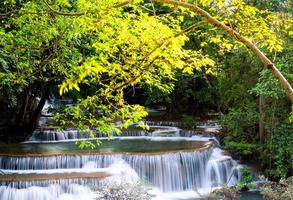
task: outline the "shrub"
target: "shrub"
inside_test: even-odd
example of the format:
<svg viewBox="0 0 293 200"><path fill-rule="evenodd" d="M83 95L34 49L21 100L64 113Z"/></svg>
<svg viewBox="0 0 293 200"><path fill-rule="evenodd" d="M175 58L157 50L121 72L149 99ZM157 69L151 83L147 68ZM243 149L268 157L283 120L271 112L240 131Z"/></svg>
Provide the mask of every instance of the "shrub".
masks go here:
<svg viewBox="0 0 293 200"><path fill-rule="evenodd" d="M227 141L224 143L224 147L229 150L234 152L235 153L240 156L250 156L254 155L258 153L258 145L254 144L245 143L241 143L232 141Z"/></svg>
<svg viewBox="0 0 293 200"><path fill-rule="evenodd" d="M252 178L250 169L248 167L244 167L240 169L241 173L242 176L240 181L238 185L241 189L242 190L247 190L251 188L253 188L253 178Z"/></svg>
<svg viewBox="0 0 293 200"><path fill-rule="evenodd" d="M237 195L239 191L238 188L234 187L228 187L226 184L225 186L219 189L215 190L207 196L200 199L207 200L235 200L237 199Z"/></svg>
<svg viewBox="0 0 293 200"><path fill-rule="evenodd" d="M263 181L263 182L261 186L260 187L261 193L264 197L265 199L270 200L281 200L279 199L286 200L292 200L293 198L293 177L290 177L286 179L282 179L278 182L275 182L269 181L265 178L263 176L259 178Z"/></svg>
<svg viewBox="0 0 293 200"><path fill-rule="evenodd" d="M136 182L132 183L124 181L110 181L112 182L108 182L104 185L97 189L98 195L98 196L97 200L151 200L152 196L152 195L149 194L149 188L145 187L141 182Z"/></svg>
<svg viewBox="0 0 293 200"><path fill-rule="evenodd" d="M263 165L265 168L265 175L270 178L274 180L279 180L280 178L284 178L290 176L290 171L292 171L293 167L293 126L287 120L270 129L271 138L270 145L264 146L261 157Z"/></svg>
<svg viewBox="0 0 293 200"><path fill-rule="evenodd" d="M188 115L184 115L182 118L182 122L184 123L185 128L195 128L196 126L197 120L198 122L198 118L197 118L193 116Z"/></svg>
<svg viewBox="0 0 293 200"><path fill-rule="evenodd" d="M226 140L230 141L245 142L250 142L254 140L255 140L257 124L258 124L258 115L257 108L255 103L251 103L244 106L237 108L232 108L227 115L223 115L220 120L220 122L222 129L227 135Z"/></svg>

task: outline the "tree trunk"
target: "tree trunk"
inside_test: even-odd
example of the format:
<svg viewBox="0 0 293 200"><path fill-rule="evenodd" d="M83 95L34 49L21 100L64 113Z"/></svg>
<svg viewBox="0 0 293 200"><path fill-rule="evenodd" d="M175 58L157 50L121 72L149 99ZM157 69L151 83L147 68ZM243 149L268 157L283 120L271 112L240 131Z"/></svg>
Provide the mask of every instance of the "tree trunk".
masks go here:
<svg viewBox="0 0 293 200"><path fill-rule="evenodd" d="M263 142L264 144L265 140L264 133L265 135L264 121L265 103L263 95L260 95L259 98L259 139L262 144Z"/></svg>
<svg viewBox="0 0 293 200"><path fill-rule="evenodd" d="M264 66L266 68L270 70L271 72L278 80L290 99L293 105L293 90L290 84L276 67L272 61L266 57L266 55L255 45L249 40L237 32L232 28L226 25L210 15L210 14L196 5L179 1L171 0L154 0L155 2L162 3L170 4L175 6L179 6L190 9L191 10L199 14L205 18L209 24L214 25L212 26L218 27L227 33L231 35L231 36L245 45L257 56Z"/></svg>
<svg viewBox="0 0 293 200"><path fill-rule="evenodd" d="M47 99L46 97L42 97L39 102L37 107L31 117L30 120L28 127L27 132L28 133L32 132L37 126L38 125L38 121L40 117L42 110L45 104Z"/></svg>
<svg viewBox="0 0 293 200"><path fill-rule="evenodd" d="M20 111L18 115L17 123L19 126L23 126L25 123L25 117L27 113L29 101L30 99L30 93L27 91L25 91L23 95L23 97L24 101L22 102Z"/></svg>
<svg viewBox="0 0 293 200"><path fill-rule="evenodd" d="M36 127L37 123L39 117L44 104L44 100L37 101L36 98L28 93L24 92L17 97L18 102L16 107L10 107L4 102L0 102L0 141L13 142L23 141L30 132Z"/></svg>

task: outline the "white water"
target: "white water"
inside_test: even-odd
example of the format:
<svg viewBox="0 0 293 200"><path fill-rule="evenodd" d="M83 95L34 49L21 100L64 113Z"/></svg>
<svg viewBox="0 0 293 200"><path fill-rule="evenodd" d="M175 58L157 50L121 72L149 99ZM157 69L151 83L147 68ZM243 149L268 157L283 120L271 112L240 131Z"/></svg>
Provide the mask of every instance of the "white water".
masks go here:
<svg viewBox="0 0 293 200"><path fill-rule="evenodd" d="M39 187L35 186L23 189L19 189L8 187L8 188L4 186L0 186L0 199L3 200L82 200L94 200L96 196L96 194L91 190L88 187L75 184L70 184L66 187L63 186L58 184L53 184L46 187Z"/></svg>
<svg viewBox="0 0 293 200"><path fill-rule="evenodd" d="M236 184L240 177L237 163L228 156L224 156L221 150L217 148L213 148L199 152L187 152L169 153L154 155L134 155L128 154L106 155L90 155L68 156L18 157L1 157L2 168L4 173L28 174L32 173L39 174L65 173L80 172L108 172L112 174L123 174L128 176L127 181L132 177L139 177L143 180L148 182L155 187L164 192L178 192L191 190L195 188L199 190L220 186L223 184ZM31 181L19 183L15 182L10 186L19 188L28 187L33 185L46 186L50 184L50 181ZM74 180L73 183L98 185L101 183L91 180ZM65 180L64 185L70 184L70 180ZM58 183L63 186L62 182Z"/></svg>
<svg viewBox="0 0 293 200"><path fill-rule="evenodd" d="M153 126L167 126L178 127L182 128L186 126L184 123L185 122L177 121L145 121L146 124ZM216 121L210 120L206 120L208 121L201 121L197 123L196 127L201 128L212 128L219 129L220 127L219 123Z"/></svg>
<svg viewBox="0 0 293 200"><path fill-rule="evenodd" d="M151 193L156 195L153 199L160 200L173 200L197 198L224 184L232 185L238 182L240 178L240 174L239 165L230 156L226 156L222 150L214 147L199 151L163 153L151 155L152 154L134 154L90 155L64 155L42 156L0 156L0 170L7 174L39 174L37 175L60 173L64 174L75 172L85 173L100 172L105 172L112 175L102 180L92 179L77 179L34 181L27 181L21 182L13 181L0 183L0 200L91 200L95 199L97 194L92 191L87 185L101 186L107 183L124 180L133 183L139 180L149 183L152 187ZM217 142L216 138L200 136L184 137L178 137L180 129L173 127L155 127L158 129L152 133L152 137L148 137L143 134L129 133L130 137L113 137L120 140L129 139L136 139L138 135L143 138L155 141L176 141L180 140L197 141L208 141L212 140ZM50 135L44 136L45 141L40 141L40 138L32 137L29 142L34 143L49 143L77 141L76 132L72 131L64 134L73 135L71 140L71 136L58 141L52 139Z"/></svg>
<svg viewBox="0 0 293 200"><path fill-rule="evenodd" d="M8 188L23 189L37 186L38 187L47 187L51 185L59 185L63 187L70 186L68 185L74 184L88 186L99 186L101 185L101 181L98 179L96 179L92 178L93 179L86 178L75 178L71 179L61 179L45 180L41 180L21 181L14 181L12 178L11 181L4 181L0 182L1 186L4 186ZM19 199L14 199L17 200Z"/></svg>
<svg viewBox="0 0 293 200"><path fill-rule="evenodd" d="M39 129L41 130L34 131L27 141L23 143L41 143L39 142L45 143L54 142L52 141L62 142L71 141L69 142L80 140L78 139L83 139L88 140L89 138L92 139L96 139L100 138L105 137L104 135L96 133L94 138L92 138L88 135L83 132L81 132L77 130L66 130L60 131L52 129L43 129L45 130ZM149 126L150 128L155 130L153 132L149 132L146 130L134 129L136 130L123 130L122 134L120 135L113 135L117 137L121 136L126 137L149 136L156 137L165 136L169 136L167 137L173 136L178 137L181 130L176 127L166 126Z"/></svg>

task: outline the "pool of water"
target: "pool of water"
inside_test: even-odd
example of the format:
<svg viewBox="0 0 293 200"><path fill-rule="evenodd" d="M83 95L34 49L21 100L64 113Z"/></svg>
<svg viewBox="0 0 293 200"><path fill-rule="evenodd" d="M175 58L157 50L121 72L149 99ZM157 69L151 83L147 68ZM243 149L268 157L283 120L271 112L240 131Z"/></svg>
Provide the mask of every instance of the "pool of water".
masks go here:
<svg viewBox="0 0 293 200"><path fill-rule="evenodd" d="M63 142L41 143L28 144L24 143L20 144L10 144L0 145L0 154L5 155L33 155L37 154L42 155L67 154L106 153L159 153L178 151L189 151L198 150L202 148L207 148L212 145L212 142L202 141L195 141L181 138L168 140L163 138L158 138L146 137L144 138L115 138L112 140L103 139L102 144L94 149L80 149L76 144L76 142Z"/></svg>
<svg viewBox="0 0 293 200"><path fill-rule="evenodd" d="M260 193L259 191L247 191L249 192L244 192L239 194L237 200L264 200L264 199Z"/></svg>

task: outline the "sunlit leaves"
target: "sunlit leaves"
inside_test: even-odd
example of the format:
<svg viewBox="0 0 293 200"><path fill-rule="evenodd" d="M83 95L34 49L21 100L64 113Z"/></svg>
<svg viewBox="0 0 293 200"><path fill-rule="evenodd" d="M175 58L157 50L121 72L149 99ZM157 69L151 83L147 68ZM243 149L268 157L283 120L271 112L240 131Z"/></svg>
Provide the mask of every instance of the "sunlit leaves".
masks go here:
<svg viewBox="0 0 293 200"><path fill-rule="evenodd" d="M282 51L283 41L281 40L279 32L285 29L285 24L289 25L288 21L288 17L285 21L284 18L280 16L280 13L273 12L268 10L262 10L258 8L247 3L247 1L239 0L224 1L206 0L195 1L195 3L209 12L213 16L228 26L232 28L250 40L259 47L266 49L271 52L278 52ZM236 43L232 41L222 40L228 36L222 37L223 33L217 29L211 28L211 32L204 30L202 34L208 34L209 36L205 38L201 45L202 47L206 47L210 43L217 44L223 53L228 52L232 50L235 44L242 45L241 43Z"/></svg>
<svg viewBox="0 0 293 200"><path fill-rule="evenodd" d="M94 63L102 69L101 74L109 80L105 86L104 91L111 92L117 88L122 89L128 86L133 86L142 81L150 85L153 85L163 90L170 87L161 83L159 79L166 78L172 79L175 69L184 69L187 73L192 73L194 69L198 70L207 65L213 66L215 64L211 61L206 59L200 52L184 50L183 47L188 38L183 35L176 35L176 32L180 31L180 27L175 25L171 28L162 23L159 19L140 12L139 14L125 13L118 13L108 16L106 21L97 29L94 28L95 33L91 36L93 54L92 61ZM98 74L93 74L92 71L99 68L86 69L84 63L73 77L71 82L82 83L88 77L94 77L94 80L103 82ZM63 83L61 88L63 91L67 85Z"/></svg>
<svg viewBox="0 0 293 200"><path fill-rule="evenodd" d="M82 64L73 68L67 79L63 81L60 87L60 95L74 88L78 90L84 84L94 84L98 86L96 93L79 102L75 107L65 110L65 112L58 114L56 119L61 124L69 126L73 125L83 129L93 129L99 133L111 135L115 132L119 134L120 130L134 123L145 128L145 125L139 120L147 114L142 106L136 105L128 105L124 99L124 90L129 87L133 87L142 84L158 88L161 92L170 93L174 87L171 82L167 83L161 80L173 80L176 70L182 70L187 73L192 73L196 70L200 71L204 67L213 67L215 63L207 56L200 51L185 50L184 46L188 38L184 33L177 35L181 30L180 24L174 24L170 27L164 23L167 18L161 19L136 10L136 13L128 12L118 12L112 13L104 17L102 22L96 27L90 25L87 30L91 32L87 46L88 55ZM71 119L67 122L61 119Z"/></svg>
<svg viewBox="0 0 293 200"><path fill-rule="evenodd" d="M144 123L141 122L141 118L146 116L147 113L142 106L136 105L127 105L119 106L116 104L114 99L109 99L104 103L104 97L100 95L89 97L78 102L76 106L72 107L65 108L62 112L58 112L54 117L55 120L65 127L68 126L75 126L80 130L86 133L91 137L96 137L96 134L102 134L110 137L116 134L120 134L122 128L127 128L134 123L136 123L141 127L145 127ZM89 143L85 143L81 141L77 143L83 148L92 148L96 145Z"/></svg>
<svg viewBox="0 0 293 200"><path fill-rule="evenodd" d="M146 115L142 107L135 105L129 105L124 101L125 90L141 85L154 87L165 93L169 93L174 89L175 73L180 71L186 74L192 74L197 71L204 73L215 73L215 63L210 55L205 55L211 49L218 48L221 56L238 48L239 43L233 41L217 28L206 24L189 33L182 31L189 25L201 20L199 16L184 8L169 7L174 12L163 15L155 15L142 9L143 2L139 1L130 2L125 8L114 8L120 0L79 0L75 1L59 0L36 1L32 0L21 4L17 13L9 18L0 29L1 60L0 83L0 88L6 88L6 93L13 94L29 86L34 89L34 96L41 96L44 87L49 88L59 86L59 94L63 95L71 90L79 91L86 87L95 86L95 91L80 100L76 106L56 115L56 119L64 126L76 126L83 130L93 130L109 134L113 132L119 132L120 128L126 128L132 123L140 123L140 118ZM290 32L290 23L272 11L263 11L255 7L248 5L242 0L221 1L209 0L200 0L195 2L208 11L218 19L248 38L255 44L272 52L280 52L283 44L279 37L280 29ZM198 44L190 48L186 45L190 39L195 39ZM186 16L193 19L187 23ZM10 2L12 7L15 2ZM121 121L121 125L116 124Z"/></svg>

